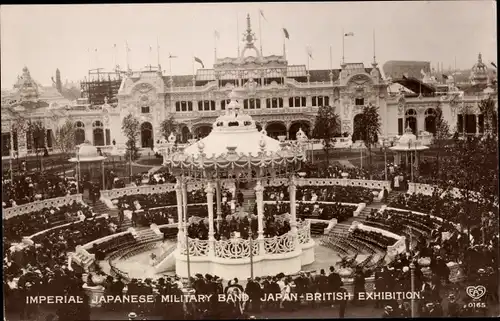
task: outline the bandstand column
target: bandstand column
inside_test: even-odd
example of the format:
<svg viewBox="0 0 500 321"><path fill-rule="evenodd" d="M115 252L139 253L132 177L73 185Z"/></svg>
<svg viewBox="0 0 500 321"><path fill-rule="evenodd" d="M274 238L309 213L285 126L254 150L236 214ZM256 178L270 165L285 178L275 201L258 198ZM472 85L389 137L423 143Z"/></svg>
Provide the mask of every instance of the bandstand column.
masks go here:
<svg viewBox="0 0 500 321"><path fill-rule="evenodd" d="M178 224L178 236L179 240L182 234L183 228L183 227L182 223L183 219L182 215L183 209L182 210L183 202L182 187L180 182L178 179L177 182L175 186L177 201Z"/></svg>
<svg viewBox="0 0 500 321"><path fill-rule="evenodd" d="M216 194L217 218L217 225L218 231L219 231L222 218L221 201L222 196L221 193L221 185L220 180L217 180L216 185Z"/></svg>
<svg viewBox="0 0 500 321"><path fill-rule="evenodd" d="M297 227L296 208L296 182L295 177L292 176L289 183L289 188L290 210L290 214L291 216L290 221L291 231L292 233L295 237L295 248L297 251L299 242L298 235Z"/></svg>
<svg viewBox="0 0 500 321"><path fill-rule="evenodd" d="M208 217L209 231L208 235L209 241L209 256L213 256L214 254L214 239L215 241L214 234L214 227L213 220L214 222L213 200L213 195L214 197L212 181L211 183L210 180L207 184L205 191L207 197Z"/></svg>
<svg viewBox="0 0 500 321"><path fill-rule="evenodd" d="M257 207L258 231L259 253L261 255L265 254L264 243L264 227L263 220L264 212L263 193L264 189L260 180L258 180L255 187Z"/></svg>

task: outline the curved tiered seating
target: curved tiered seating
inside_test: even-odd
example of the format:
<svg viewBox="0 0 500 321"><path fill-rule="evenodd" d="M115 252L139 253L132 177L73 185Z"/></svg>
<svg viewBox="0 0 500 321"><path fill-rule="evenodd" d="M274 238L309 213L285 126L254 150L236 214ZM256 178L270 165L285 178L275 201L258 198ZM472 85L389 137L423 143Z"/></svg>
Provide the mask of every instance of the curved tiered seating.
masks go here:
<svg viewBox="0 0 500 321"><path fill-rule="evenodd" d="M329 224L325 222L311 222L311 225L310 230L312 235L323 235L324 233L325 228L327 228Z"/></svg>
<svg viewBox="0 0 500 321"><path fill-rule="evenodd" d="M90 217L93 215L90 207L84 204L76 202L72 202L71 204L58 207L47 208L42 210L24 214L3 220L3 230L7 238L13 240L19 240L23 237L28 236L55 227L75 221L79 219L78 214L79 212L86 217Z"/></svg>
<svg viewBox="0 0 500 321"><path fill-rule="evenodd" d="M136 241L132 233L128 232L124 234L114 238L109 239L105 241L98 243L98 249L102 254L107 255L116 251L121 247L130 245L135 243ZM87 250L89 253L96 254L93 247Z"/></svg>

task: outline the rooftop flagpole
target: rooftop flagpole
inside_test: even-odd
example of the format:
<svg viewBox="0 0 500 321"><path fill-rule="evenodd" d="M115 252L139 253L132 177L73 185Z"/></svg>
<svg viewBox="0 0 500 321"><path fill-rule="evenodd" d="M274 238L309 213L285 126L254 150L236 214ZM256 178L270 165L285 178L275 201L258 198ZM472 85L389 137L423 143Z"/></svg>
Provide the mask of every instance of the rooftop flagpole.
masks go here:
<svg viewBox="0 0 500 321"><path fill-rule="evenodd" d="M344 52L345 54L344 46L345 36L344 29L342 29L342 64L344 64L345 60L345 59Z"/></svg>
<svg viewBox="0 0 500 321"><path fill-rule="evenodd" d="M334 70L333 69L332 64L332 45L330 45L329 50L329 61L330 59L329 63L330 71Z"/></svg>
<svg viewBox="0 0 500 321"><path fill-rule="evenodd" d="M262 10L259 9L259 39L260 49L260 53L263 57L262 41L262 37L261 22Z"/></svg>
<svg viewBox="0 0 500 321"><path fill-rule="evenodd" d="M160 50L159 39L157 35L157 58L158 70L161 74L162 72L160 60Z"/></svg>
<svg viewBox="0 0 500 321"><path fill-rule="evenodd" d="M239 19L238 12L236 13L237 17L237 29L236 27L237 35L237 47L238 53L237 57L241 56L240 55L240 46L239 35L240 37L239 32Z"/></svg>

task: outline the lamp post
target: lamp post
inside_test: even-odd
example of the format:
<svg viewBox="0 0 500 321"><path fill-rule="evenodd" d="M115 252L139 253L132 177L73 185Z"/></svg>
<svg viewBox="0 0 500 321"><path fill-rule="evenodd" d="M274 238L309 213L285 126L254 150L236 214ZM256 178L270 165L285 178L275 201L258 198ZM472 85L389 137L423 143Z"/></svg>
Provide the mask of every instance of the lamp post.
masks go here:
<svg viewBox="0 0 500 321"><path fill-rule="evenodd" d="M254 276L253 259L253 240L252 235L253 237L253 233L250 226L249 234L249 238L250 254L250 271L251 277L253 280Z"/></svg>
<svg viewBox="0 0 500 321"><path fill-rule="evenodd" d="M416 314L416 307L415 296L413 295L415 292L415 265L412 261L410 264L411 285L411 290L412 294L411 299L411 317L414 318L415 318Z"/></svg>
<svg viewBox="0 0 500 321"><path fill-rule="evenodd" d="M186 247L187 270L188 275L188 279L192 278L191 277L190 257L189 244L188 226L187 221L188 221L187 212L187 182L184 177L181 178L182 190L183 209L184 215L184 228Z"/></svg>
<svg viewBox="0 0 500 321"><path fill-rule="evenodd" d="M77 175L76 186L77 190L77 194L81 193L80 192L80 189L79 191L81 177L80 176L80 155L79 151L80 149L80 145L77 145L75 149L76 150L77 166L77 171L76 169Z"/></svg>
<svg viewBox="0 0 500 321"><path fill-rule="evenodd" d="M386 150L387 152L386 139L387 141L386 137L384 137L382 138L384 153L384 162L385 166L384 167L385 181L389 180L388 179L387 168L387 155Z"/></svg>

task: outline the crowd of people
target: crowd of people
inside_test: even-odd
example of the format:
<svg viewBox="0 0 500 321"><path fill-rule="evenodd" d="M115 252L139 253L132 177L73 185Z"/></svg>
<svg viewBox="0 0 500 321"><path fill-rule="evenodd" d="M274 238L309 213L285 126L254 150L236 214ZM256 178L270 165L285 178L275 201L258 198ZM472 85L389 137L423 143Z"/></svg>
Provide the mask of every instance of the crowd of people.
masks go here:
<svg viewBox="0 0 500 321"><path fill-rule="evenodd" d="M368 188L355 186L341 186L336 185L332 186L298 186L296 192L296 201L328 202L362 203L369 204L373 202L374 195L374 191ZM284 185L279 186L268 186L264 191L264 200L269 201L289 201L289 197L288 186Z"/></svg>
<svg viewBox="0 0 500 321"><path fill-rule="evenodd" d="M424 213L441 218L446 221L459 224L465 228L469 228L477 243L481 241L481 228L491 228L498 225L498 207L484 208L481 204L472 201L466 202L464 207L464 201L454 197L448 193L444 193L434 192L433 195L426 195L418 193L408 194L401 194L390 202L389 206ZM476 212L478 209L483 215L469 215L473 212ZM487 233L492 236L497 233Z"/></svg>
<svg viewBox="0 0 500 321"><path fill-rule="evenodd" d="M357 207L355 206L344 205L340 203L323 204L319 203L312 204L306 203L298 203L296 211L298 219L304 219L311 218L325 220L330 220L335 218L340 223L352 217ZM264 204L264 212L266 216L272 216L281 215L286 213L290 213L290 207L289 203L283 203L278 201L274 204ZM254 213L256 213L255 209Z"/></svg>
<svg viewBox="0 0 500 321"><path fill-rule="evenodd" d="M40 200L64 196L77 193L77 184L75 180L65 177L44 172L38 172L30 173L24 172L14 176L12 181L9 177L4 177L2 181L2 199L3 201L2 208L12 207Z"/></svg>
<svg viewBox="0 0 500 321"><path fill-rule="evenodd" d="M74 251L75 247L114 233L113 222L108 217L91 217L84 220L61 228L50 230L38 237L33 239L31 244L15 244L4 238L4 256L3 260L4 282L4 295L7 305L11 310L18 310L22 319L35 317L38 311L36 305L26 303L25 296L60 295L83 295L82 283L82 274L75 270L68 262L68 252ZM59 304L57 307L59 318L65 320L88 319L89 304Z"/></svg>

